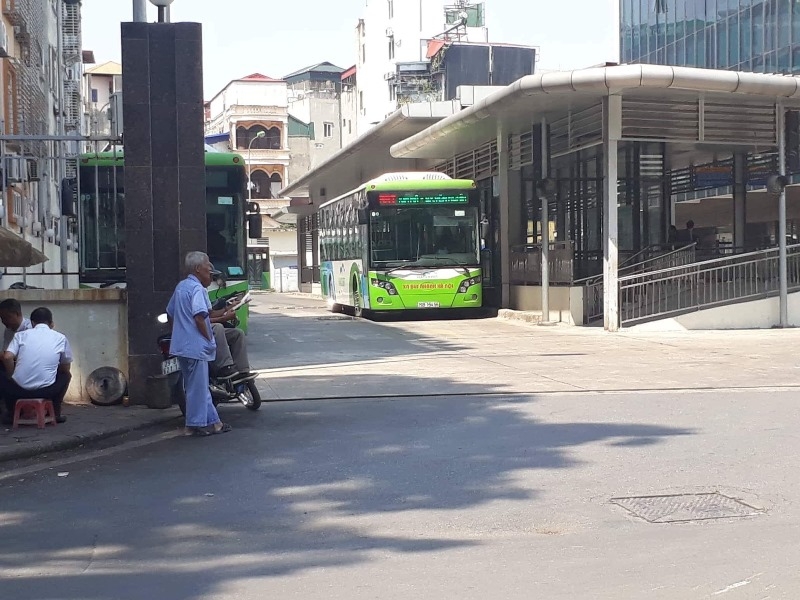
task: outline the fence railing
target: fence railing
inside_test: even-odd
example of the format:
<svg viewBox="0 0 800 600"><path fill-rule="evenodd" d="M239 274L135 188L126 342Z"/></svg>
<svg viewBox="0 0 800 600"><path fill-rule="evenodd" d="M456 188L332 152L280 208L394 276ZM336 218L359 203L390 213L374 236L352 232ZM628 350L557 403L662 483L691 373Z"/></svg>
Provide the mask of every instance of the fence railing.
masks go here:
<svg viewBox="0 0 800 600"><path fill-rule="evenodd" d="M692 243L676 249L674 245L656 245L648 247L626 259L618 271L619 277L623 277L655 271L691 264L695 260L696 244ZM574 282L584 286L583 301L583 310L584 324L589 324L603 317L604 312L603 275L597 275Z"/></svg>
<svg viewBox="0 0 800 600"><path fill-rule="evenodd" d="M662 318L735 302L766 297L777 294L779 290L778 248L769 249L651 271L621 276L619 280L620 290L620 325L629 325L657 318ZM787 285L790 290L800 289L800 244L787 247Z"/></svg>

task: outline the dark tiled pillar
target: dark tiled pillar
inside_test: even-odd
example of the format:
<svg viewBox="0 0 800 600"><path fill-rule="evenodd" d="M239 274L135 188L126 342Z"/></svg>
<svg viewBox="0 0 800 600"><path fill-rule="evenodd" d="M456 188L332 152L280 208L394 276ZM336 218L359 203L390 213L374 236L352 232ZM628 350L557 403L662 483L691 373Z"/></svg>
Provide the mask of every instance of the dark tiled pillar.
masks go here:
<svg viewBox="0 0 800 600"><path fill-rule="evenodd" d="M126 196L125 204L127 285L128 289L129 373L130 396L134 403L144 403L147 377L159 373L160 356L156 348L157 315L163 312L174 287L182 276L182 257L189 251L206 249L206 221L203 121L202 28L197 23L153 24L138 23L122 23L122 55L125 83L123 96Z"/></svg>

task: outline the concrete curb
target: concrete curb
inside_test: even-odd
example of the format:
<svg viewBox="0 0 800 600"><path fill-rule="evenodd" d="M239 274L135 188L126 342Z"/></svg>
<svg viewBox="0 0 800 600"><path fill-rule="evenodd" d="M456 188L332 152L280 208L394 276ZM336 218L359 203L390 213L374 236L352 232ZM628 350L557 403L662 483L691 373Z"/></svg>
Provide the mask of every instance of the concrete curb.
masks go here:
<svg viewBox="0 0 800 600"><path fill-rule="evenodd" d="M541 313L529 311L520 311L508 309L500 309L496 318L501 319L519 321L533 324L537 324L541 323L542 319Z"/></svg>
<svg viewBox="0 0 800 600"><path fill-rule="evenodd" d="M180 415L172 414L161 415L145 422L124 424L105 429L92 431L66 438L47 440L37 443L16 446L0 447L0 464L14 460L21 460L35 457L47 453L73 449L85 444L99 441L168 422L172 420L179 421Z"/></svg>

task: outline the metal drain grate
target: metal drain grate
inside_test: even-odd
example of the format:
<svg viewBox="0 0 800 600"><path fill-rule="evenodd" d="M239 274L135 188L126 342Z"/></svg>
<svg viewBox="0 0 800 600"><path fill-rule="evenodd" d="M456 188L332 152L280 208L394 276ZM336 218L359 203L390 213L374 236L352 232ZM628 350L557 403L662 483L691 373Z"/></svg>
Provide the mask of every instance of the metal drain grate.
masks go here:
<svg viewBox="0 0 800 600"><path fill-rule="evenodd" d="M634 515L652 523L667 523L729 518L737 518L764 514L761 510L733 498L715 492L709 493L651 496L611 498L611 502L622 507Z"/></svg>

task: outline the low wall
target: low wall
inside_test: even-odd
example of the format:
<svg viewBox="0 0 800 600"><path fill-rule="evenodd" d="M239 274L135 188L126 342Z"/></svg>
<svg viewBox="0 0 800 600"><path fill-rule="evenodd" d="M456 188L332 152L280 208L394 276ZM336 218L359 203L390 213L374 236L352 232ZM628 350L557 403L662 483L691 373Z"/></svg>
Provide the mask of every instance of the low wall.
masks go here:
<svg viewBox="0 0 800 600"><path fill-rule="evenodd" d="M678 316L632 326L625 329L643 331L722 330L767 329L776 326L780 321L778 296L769 298L731 304L697 311ZM800 326L800 292L788 294L788 320L790 326Z"/></svg>
<svg viewBox="0 0 800 600"><path fill-rule="evenodd" d="M549 321L567 323L571 325L583 325L583 287L551 286L549 290ZM542 286L531 285L527 286L517 285L512 285L510 292L511 309L521 311L542 313Z"/></svg>
<svg viewBox="0 0 800 600"><path fill-rule="evenodd" d="M127 332L127 298L125 289L70 289L66 290L4 290L0 297L17 299L22 304L23 314L27 317L36 307L45 306L53 312L55 329L67 336L74 354L72 369L73 378L67 396L68 402L89 401L85 386L86 377L97 368L107 366L118 368L127 376L128 371Z"/></svg>

